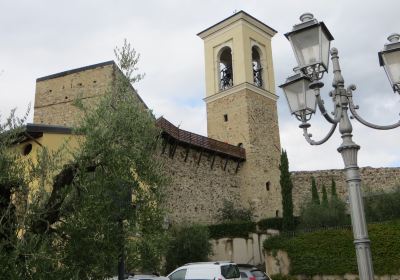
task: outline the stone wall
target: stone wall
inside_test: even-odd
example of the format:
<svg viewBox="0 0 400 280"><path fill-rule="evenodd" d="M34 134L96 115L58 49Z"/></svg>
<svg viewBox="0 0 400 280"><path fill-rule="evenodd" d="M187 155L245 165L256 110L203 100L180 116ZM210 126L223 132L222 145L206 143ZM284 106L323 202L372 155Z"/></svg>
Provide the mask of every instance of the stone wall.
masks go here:
<svg viewBox="0 0 400 280"><path fill-rule="evenodd" d="M347 201L347 187L343 170L320 170L318 171L299 171L291 172L293 184L293 193L294 211L295 215L299 214L301 205L305 202L311 199L311 177L315 177L320 197L322 197L322 186L325 185L327 189L329 198L330 192L331 180L334 179L336 183L336 187L339 197L345 201ZM387 192L393 191L396 187L400 187L400 168L379 168L365 167L360 169L362 184L362 189L364 193L374 192L378 192L382 191Z"/></svg>
<svg viewBox="0 0 400 280"><path fill-rule="evenodd" d="M236 171L238 163L230 159L216 155L213 161L214 154L204 151L191 149L178 145L174 153L170 153L171 149L174 149L174 145L167 142L165 148L160 148L159 157L164 165L164 173L169 177L170 181L168 185L164 186L164 201L170 223L174 224L181 223L194 223L211 224L216 222L216 216L218 211L223 205L225 199L233 202L237 205L242 205L240 199L240 178L241 174L240 165L237 174Z"/></svg>
<svg viewBox="0 0 400 280"><path fill-rule="evenodd" d="M76 99L81 98L85 104L95 105L95 99L108 91L113 79L114 69L114 62L103 63L64 72L37 79L35 95L34 114L34 123L41 124L47 124L65 126L73 126L80 117L80 110L73 104Z"/></svg>
<svg viewBox="0 0 400 280"><path fill-rule="evenodd" d="M216 139L234 145L242 144L246 151L246 161L243 166L242 170L241 185L241 196L244 201L248 201L254 206L257 219L282 215L280 186L279 181L280 142L277 115L276 101L270 98L257 93L250 89L245 88L207 103L207 117L208 137Z"/></svg>
<svg viewBox="0 0 400 280"><path fill-rule="evenodd" d="M232 261L236 263L241 264L263 265L264 259L263 242L268 238L273 235L279 234L277 231L270 230L265 233L251 233L248 238L222 238L215 240L211 240L213 254L209 257L211 261L219 261L223 260Z"/></svg>

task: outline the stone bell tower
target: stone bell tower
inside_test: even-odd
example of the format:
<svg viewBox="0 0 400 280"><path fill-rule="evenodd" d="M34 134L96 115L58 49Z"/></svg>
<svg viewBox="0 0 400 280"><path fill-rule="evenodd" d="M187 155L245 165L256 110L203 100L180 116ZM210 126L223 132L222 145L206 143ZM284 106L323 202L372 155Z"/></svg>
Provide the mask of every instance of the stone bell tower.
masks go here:
<svg viewBox="0 0 400 280"><path fill-rule="evenodd" d="M282 216L281 196L279 180L280 144L277 111L273 65L272 61L271 40L276 31L243 11L241 11L199 33L199 37L204 40L205 58L206 98L208 137L226 142L230 144L243 146L246 151L246 161L240 169L241 185L241 201L250 203L259 219L267 217Z"/></svg>

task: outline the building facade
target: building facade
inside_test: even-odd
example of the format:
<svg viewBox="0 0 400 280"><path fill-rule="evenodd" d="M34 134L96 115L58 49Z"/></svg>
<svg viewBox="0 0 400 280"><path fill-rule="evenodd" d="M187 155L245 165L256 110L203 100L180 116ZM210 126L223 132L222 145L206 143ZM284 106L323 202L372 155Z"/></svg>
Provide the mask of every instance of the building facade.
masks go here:
<svg viewBox="0 0 400 280"><path fill-rule="evenodd" d="M271 40L276 31L243 11L241 11L197 34L204 42L204 48L206 87L205 100L207 113L207 136L203 136L180 129L164 118L159 118L157 122L162 131L162 139L158 148L158 157L164 164L164 172L172 179L164 189L165 197L164 201L170 223L195 222L208 224L215 223L218 212L223 206L225 200L233 202L235 206L254 209L255 220L282 215L281 195L279 182L280 144L275 87ZM28 127L35 141L28 141L25 145L36 145L49 134L54 134L56 138L72 137L66 128L74 126L81 118L80 111L73 105L78 99L86 106L96 106L96 99L113 91L113 81L121 72L113 60L51 75L37 79L34 110L34 123ZM309 197L311 175L328 186L332 177L338 182L338 192L345 199L346 194L343 176L340 171L293 172L295 213L299 213L301 203ZM378 171L386 176L391 188L400 183L400 169L383 169ZM147 107L133 88L132 92L143 105ZM371 182L371 187L380 182Z"/></svg>

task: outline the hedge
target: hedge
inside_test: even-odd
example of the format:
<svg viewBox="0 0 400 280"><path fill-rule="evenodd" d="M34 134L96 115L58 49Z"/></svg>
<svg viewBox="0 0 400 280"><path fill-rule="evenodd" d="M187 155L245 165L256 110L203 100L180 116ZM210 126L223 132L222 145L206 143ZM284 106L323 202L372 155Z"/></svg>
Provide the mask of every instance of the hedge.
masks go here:
<svg viewBox="0 0 400 280"><path fill-rule="evenodd" d="M268 218L260 220L257 224L258 224L259 231L260 230L264 230L271 229L282 230L283 224L283 218L281 217L275 217L273 218ZM299 217L293 217L294 219L294 226L296 227L298 226L300 221Z"/></svg>
<svg viewBox="0 0 400 280"><path fill-rule="evenodd" d="M247 238L249 234L249 233L256 232L256 224L253 222L230 222L228 223L224 223L212 225L208 226L210 235L210 238L215 239L217 239L225 237L229 237L233 238L236 237L240 237Z"/></svg>
<svg viewBox="0 0 400 280"><path fill-rule="evenodd" d="M277 236L266 240L264 243L264 250L273 252L279 249L286 251L291 261L290 274L295 275L303 274L308 275L342 275L346 273L352 273L357 274L357 266L352 230L338 229L336 230L322 230L309 233L302 233L294 237ZM368 225L369 233L371 241L372 256L375 274L381 275L388 274L394 275L400 273L400 220L379 224L372 224Z"/></svg>
<svg viewBox="0 0 400 280"><path fill-rule="evenodd" d="M208 226L211 239L217 239L227 237L232 238L237 237L248 238L249 233L253 233L257 232L257 226L259 231L266 231L267 229L271 229L282 230L282 222L283 220L281 217L269 218L263 219L256 223L256 222L245 221L231 222L216 224ZM294 216L294 223L296 227L299 223L299 218Z"/></svg>

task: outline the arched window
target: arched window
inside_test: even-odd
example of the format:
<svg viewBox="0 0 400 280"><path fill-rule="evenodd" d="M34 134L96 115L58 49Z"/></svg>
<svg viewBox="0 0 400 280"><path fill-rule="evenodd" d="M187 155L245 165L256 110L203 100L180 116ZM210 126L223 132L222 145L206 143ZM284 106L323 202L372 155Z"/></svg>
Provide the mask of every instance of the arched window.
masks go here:
<svg viewBox="0 0 400 280"><path fill-rule="evenodd" d="M220 90L224 90L233 86L233 78L232 57L232 53L230 48L228 47L224 47L220 52L219 58L220 86Z"/></svg>
<svg viewBox="0 0 400 280"><path fill-rule="evenodd" d="M253 79L254 83L257 87L261 87L263 86L262 73L262 69L260 53L261 53L257 46L253 46L252 49L252 57L253 75Z"/></svg>

